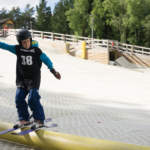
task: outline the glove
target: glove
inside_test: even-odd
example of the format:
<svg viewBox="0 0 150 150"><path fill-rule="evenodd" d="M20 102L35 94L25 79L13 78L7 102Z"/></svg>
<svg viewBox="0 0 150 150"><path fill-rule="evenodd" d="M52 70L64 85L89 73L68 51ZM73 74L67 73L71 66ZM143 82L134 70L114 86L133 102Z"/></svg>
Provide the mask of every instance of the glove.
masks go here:
<svg viewBox="0 0 150 150"><path fill-rule="evenodd" d="M57 72L54 68L50 70L53 75L58 79L60 80L61 78L61 76L59 72Z"/></svg>

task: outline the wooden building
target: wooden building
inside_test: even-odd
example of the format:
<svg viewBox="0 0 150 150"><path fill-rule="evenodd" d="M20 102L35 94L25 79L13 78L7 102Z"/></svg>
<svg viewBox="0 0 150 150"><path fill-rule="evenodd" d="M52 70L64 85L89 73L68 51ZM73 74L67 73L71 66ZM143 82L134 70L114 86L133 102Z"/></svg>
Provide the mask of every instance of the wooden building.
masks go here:
<svg viewBox="0 0 150 150"><path fill-rule="evenodd" d="M8 29L13 29L14 28L14 24L12 20L8 18L4 18L6 19L1 19L0 22L0 36L3 37L7 37Z"/></svg>
<svg viewBox="0 0 150 150"><path fill-rule="evenodd" d="M4 18L6 19L1 19L0 22L0 29L13 29L14 28L14 24L12 20L8 18Z"/></svg>

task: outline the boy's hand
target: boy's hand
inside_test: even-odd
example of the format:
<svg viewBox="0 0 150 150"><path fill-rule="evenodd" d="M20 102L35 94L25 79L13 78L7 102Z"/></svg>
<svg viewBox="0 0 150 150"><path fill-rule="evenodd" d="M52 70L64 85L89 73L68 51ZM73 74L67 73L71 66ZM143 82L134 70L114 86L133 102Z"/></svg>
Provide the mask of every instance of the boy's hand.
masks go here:
<svg viewBox="0 0 150 150"><path fill-rule="evenodd" d="M57 72L54 68L50 70L53 75L58 79L60 80L61 78L61 76L59 72Z"/></svg>

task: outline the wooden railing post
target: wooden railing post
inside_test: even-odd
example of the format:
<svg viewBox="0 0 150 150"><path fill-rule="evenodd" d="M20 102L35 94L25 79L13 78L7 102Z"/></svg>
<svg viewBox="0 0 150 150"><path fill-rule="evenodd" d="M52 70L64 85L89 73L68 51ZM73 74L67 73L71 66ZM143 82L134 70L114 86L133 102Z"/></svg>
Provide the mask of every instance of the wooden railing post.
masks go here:
<svg viewBox="0 0 150 150"><path fill-rule="evenodd" d="M107 42L107 64L109 64L110 57L109 54L110 56L109 51L109 39Z"/></svg>
<svg viewBox="0 0 150 150"><path fill-rule="evenodd" d="M133 55L134 49L134 45L132 45L131 54L132 55Z"/></svg>
<svg viewBox="0 0 150 150"><path fill-rule="evenodd" d="M44 34L45 33L41 32L41 38L44 39Z"/></svg>

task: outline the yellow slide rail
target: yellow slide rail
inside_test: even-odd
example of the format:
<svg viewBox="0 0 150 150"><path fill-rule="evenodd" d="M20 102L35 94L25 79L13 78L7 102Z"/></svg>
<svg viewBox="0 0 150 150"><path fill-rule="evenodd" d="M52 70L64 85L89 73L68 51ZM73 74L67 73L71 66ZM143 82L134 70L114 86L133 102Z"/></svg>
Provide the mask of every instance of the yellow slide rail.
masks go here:
<svg viewBox="0 0 150 150"><path fill-rule="evenodd" d="M91 138L83 137L72 135L55 132L47 131L40 129L42 130L36 131L38 132L33 132L28 135L22 136L17 135L13 135L9 133L4 135L0 135L0 139L2 139L13 142L25 145L33 148L37 148L43 150L150 150L150 147L133 145L131 144L127 144L119 142L108 141L106 140L102 140ZM0 131L5 130L12 127L13 126L12 124L0 122Z"/></svg>

